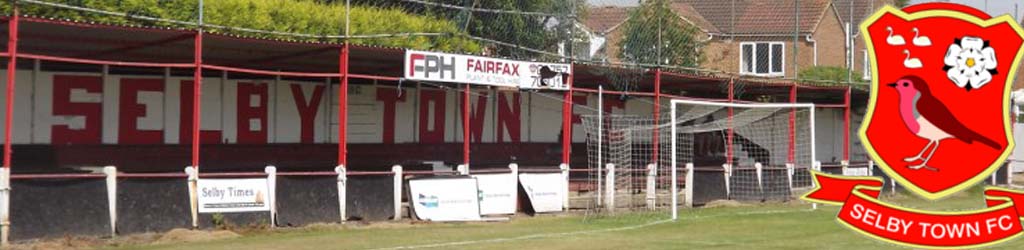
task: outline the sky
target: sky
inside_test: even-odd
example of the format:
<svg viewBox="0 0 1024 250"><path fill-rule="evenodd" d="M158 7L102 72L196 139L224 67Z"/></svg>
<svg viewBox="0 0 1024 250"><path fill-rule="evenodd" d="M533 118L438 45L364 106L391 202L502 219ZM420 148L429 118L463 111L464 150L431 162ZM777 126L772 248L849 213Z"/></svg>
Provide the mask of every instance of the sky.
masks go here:
<svg viewBox="0 0 1024 250"><path fill-rule="evenodd" d="M1024 0L911 0L912 4L927 2L931 2L940 1L956 3L967 5L985 11L993 16L997 16L1005 14L1009 14L1015 17L1015 20L1020 20L1024 15ZM594 5L635 5L639 0L588 0L588 2ZM1019 7L1017 13L1014 13L1016 4ZM710 1L723 1L721 0L707 0Z"/></svg>
<svg viewBox="0 0 1024 250"><path fill-rule="evenodd" d="M1015 20L1020 20L1024 13L1024 0L942 0L940 1L962 4L970 6L986 12L992 16L997 16L1007 14L1015 17ZM911 3L935 2L939 0L912 0ZM1018 7L1017 13L1014 13L1016 4Z"/></svg>

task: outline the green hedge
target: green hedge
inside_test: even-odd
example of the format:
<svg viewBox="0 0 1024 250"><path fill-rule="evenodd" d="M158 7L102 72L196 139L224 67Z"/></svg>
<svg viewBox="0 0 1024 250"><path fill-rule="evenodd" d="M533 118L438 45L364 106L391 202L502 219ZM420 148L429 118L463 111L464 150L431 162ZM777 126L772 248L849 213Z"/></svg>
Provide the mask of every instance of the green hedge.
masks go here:
<svg viewBox="0 0 1024 250"><path fill-rule="evenodd" d="M345 5L309 0L206 0L204 4L204 19L206 23L232 27L321 35L344 35ZM352 39L352 43L417 49L475 53L481 51L481 45L464 37L456 24L448 20L428 15L414 15L395 8L386 9L353 5L351 9L351 35L407 33L416 32L448 34L441 36L421 36L363 39ZM176 20L197 21L197 0L48 0L53 2L96 9ZM182 26L174 24L151 22L27 3L20 3L21 14L102 22L106 23L166 26ZM210 30L214 32L223 32L251 36L297 40L332 41L336 40L271 35L220 30ZM1 1L4 13L11 13L10 1Z"/></svg>

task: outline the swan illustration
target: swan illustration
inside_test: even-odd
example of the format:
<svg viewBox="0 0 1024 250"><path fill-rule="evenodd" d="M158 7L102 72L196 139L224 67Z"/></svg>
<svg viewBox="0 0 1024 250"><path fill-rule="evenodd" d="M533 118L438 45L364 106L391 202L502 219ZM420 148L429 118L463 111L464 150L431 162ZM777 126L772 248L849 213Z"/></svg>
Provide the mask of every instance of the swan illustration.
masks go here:
<svg viewBox="0 0 1024 250"><path fill-rule="evenodd" d="M915 27L914 29L913 27L913 33L914 31L915 35L912 41L914 45L918 46L923 47L931 46L932 44L929 37L925 36L920 36L919 31L919 29Z"/></svg>
<svg viewBox="0 0 1024 250"><path fill-rule="evenodd" d="M898 35L894 35L893 27L889 26L888 25L887 30L889 32L889 36L887 37L886 42L890 45L896 46L901 45L906 45L905 40L902 36Z"/></svg>
<svg viewBox="0 0 1024 250"><path fill-rule="evenodd" d="M902 53L906 54L906 58L903 63L905 67L909 69L913 69L922 68L923 66L921 60L917 58L911 58L910 55L910 51L906 49Z"/></svg>

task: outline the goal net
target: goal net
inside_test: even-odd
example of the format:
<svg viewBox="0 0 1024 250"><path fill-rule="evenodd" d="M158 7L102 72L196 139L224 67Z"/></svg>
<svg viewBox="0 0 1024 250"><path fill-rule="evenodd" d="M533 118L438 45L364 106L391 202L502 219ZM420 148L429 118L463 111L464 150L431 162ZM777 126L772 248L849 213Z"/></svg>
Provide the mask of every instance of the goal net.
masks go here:
<svg viewBox="0 0 1024 250"><path fill-rule="evenodd" d="M746 201L789 200L813 185L809 172L815 166L814 123L814 109L812 104L748 103L727 103L687 100L671 100L671 150L672 162L677 166L688 166L688 173L694 173L694 184L687 187L686 192L689 196L688 204L705 202L719 198ZM721 172L722 182L707 180L718 177L717 172ZM698 185L698 183L709 183L709 185Z"/></svg>
<svg viewBox="0 0 1024 250"><path fill-rule="evenodd" d="M588 192L586 208L589 212L600 214L619 211L652 211L652 215L667 215L657 212L667 210L680 199L672 200L672 194L681 195L678 191L674 193L670 163L670 121L667 117L657 120L648 116L610 114L582 115L583 124L586 132L588 159ZM682 180L675 183L682 186ZM680 173L679 178L685 177Z"/></svg>
<svg viewBox="0 0 1024 250"><path fill-rule="evenodd" d="M582 116L586 133L588 160L588 212L603 213L619 211L671 210L674 219L677 206L699 204L721 199L747 201L790 200L813 185L808 170L814 167L814 156L813 104L742 103L726 103L675 99L670 102L670 114L663 115L657 120L648 116L605 114Z"/></svg>

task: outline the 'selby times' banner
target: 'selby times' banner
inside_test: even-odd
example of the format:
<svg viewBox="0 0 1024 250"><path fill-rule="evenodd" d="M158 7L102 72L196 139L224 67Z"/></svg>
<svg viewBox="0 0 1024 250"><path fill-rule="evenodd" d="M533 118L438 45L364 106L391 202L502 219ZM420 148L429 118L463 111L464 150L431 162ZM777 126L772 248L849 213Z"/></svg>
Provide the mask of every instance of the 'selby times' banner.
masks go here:
<svg viewBox="0 0 1024 250"><path fill-rule="evenodd" d="M247 179L201 179L197 181L198 199L198 212L203 213L222 213L247 212L270 211L268 182L266 178L249 178Z"/></svg>
<svg viewBox="0 0 1024 250"><path fill-rule="evenodd" d="M475 56L408 50L405 54L404 78L410 80L437 82L464 83L523 89L541 89L568 90L567 80L572 73L571 65L567 64L517 61Z"/></svg>

